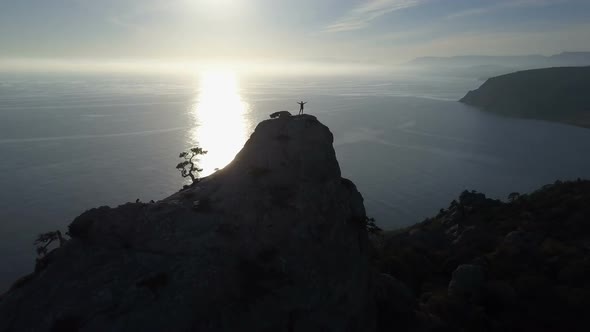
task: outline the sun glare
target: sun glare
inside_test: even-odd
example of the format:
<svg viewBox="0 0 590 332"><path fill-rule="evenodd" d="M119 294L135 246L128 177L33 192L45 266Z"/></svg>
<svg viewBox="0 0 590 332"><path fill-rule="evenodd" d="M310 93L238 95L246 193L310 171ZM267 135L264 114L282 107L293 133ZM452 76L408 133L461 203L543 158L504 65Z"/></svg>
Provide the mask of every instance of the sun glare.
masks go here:
<svg viewBox="0 0 590 332"><path fill-rule="evenodd" d="M212 10L213 11L232 11L237 10L239 6L241 1L231 0L198 0L192 4L200 9L208 10L210 14Z"/></svg>
<svg viewBox="0 0 590 332"><path fill-rule="evenodd" d="M202 177L214 172L216 168L223 168L232 160L242 147L247 138L247 125L245 117L249 111L249 105L241 99L238 77L234 72L226 70L209 70L201 73L199 83L198 94L196 103L192 110L192 115L195 125L191 132L191 146L199 145L209 152L201 158L200 165L203 169Z"/></svg>

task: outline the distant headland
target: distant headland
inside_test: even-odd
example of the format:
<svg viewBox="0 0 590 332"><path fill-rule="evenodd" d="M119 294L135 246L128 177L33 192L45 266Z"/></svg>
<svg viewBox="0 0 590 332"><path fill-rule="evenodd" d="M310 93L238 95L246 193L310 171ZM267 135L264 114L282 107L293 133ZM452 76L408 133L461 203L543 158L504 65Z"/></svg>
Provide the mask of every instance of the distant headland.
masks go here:
<svg viewBox="0 0 590 332"><path fill-rule="evenodd" d="M466 104L476 106L484 110L509 116L536 119L559 122L590 128L590 66L583 67L561 67L527 70L490 78L478 89L469 92L459 101Z"/></svg>

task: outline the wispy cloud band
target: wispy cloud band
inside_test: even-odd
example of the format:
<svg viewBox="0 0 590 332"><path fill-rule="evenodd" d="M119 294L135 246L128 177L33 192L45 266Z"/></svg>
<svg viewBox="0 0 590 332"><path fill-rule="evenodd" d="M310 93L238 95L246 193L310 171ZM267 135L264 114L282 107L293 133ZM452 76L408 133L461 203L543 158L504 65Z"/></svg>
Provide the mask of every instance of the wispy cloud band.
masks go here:
<svg viewBox="0 0 590 332"><path fill-rule="evenodd" d="M373 0L369 2L354 8L346 15L335 22L327 26L324 30L326 32L342 32L362 29L368 26L370 22L382 16L392 12L420 5L428 0Z"/></svg>
<svg viewBox="0 0 590 332"><path fill-rule="evenodd" d="M491 12L507 9L530 7L539 7L564 3L570 0L513 0L511 1L506 1L500 2L484 7L473 8L462 11L457 12L447 16L446 19L452 19L485 14Z"/></svg>

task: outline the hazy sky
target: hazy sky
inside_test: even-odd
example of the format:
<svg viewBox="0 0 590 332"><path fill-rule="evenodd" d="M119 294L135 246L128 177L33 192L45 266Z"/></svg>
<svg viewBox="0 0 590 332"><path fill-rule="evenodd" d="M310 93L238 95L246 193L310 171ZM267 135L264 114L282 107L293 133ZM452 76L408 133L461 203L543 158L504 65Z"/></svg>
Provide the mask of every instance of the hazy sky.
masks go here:
<svg viewBox="0 0 590 332"><path fill-rule="evenodd" d="M0 0L0 59L79 59L132 61L139 59L184 62L212 60L245 61L308 61L397 63L417 56L434 55L440 56L464 54L551 54L563 51L589 50L590 41L590 0L306 0Z"/></svg>

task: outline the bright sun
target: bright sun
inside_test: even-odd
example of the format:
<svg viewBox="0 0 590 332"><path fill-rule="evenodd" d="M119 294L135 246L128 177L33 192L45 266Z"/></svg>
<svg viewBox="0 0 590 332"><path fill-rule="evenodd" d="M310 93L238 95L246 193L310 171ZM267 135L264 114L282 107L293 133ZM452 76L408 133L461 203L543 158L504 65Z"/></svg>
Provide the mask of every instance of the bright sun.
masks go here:
<svg viewBox="0 0 590 332"><path fill-rule="evenodd" d="M232 8L237 6L238 2L239 1L233 0L200 0L196 2L199 4L197 5L203 6L207 9L227 9Z"/></svg>

